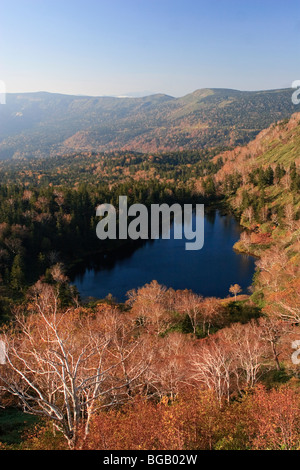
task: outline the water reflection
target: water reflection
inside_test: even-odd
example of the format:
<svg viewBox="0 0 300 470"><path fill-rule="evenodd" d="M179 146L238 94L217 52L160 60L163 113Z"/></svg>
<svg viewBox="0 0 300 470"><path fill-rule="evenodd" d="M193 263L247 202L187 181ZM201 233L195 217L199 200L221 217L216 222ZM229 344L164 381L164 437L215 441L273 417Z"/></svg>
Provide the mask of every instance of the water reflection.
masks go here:
<svg viewBox="0 0 300 470"><path fill-rule="evenodd" d="M186 239L173 239L174 226L171 231L171 239L167 240L161 239L135 242L134 246L129 246L117 253L105 256L98 255L76 267L70 277L77 287L82 297L88 297L103 298L110 293L120 301L124 301L129 290L143 285L155 279L160 283L175 289L191 289L196 293L208 296L227 297L230 284L239 283L243 289L244 293L248 293L247 289L251 284L255 266L255 258L245 255L237 254L233 249L233 245L238 239L241 230L236 220L231 216L222 214L218 211L210 211L205 216L205 239L203 249L198 251L185 251Z"/></svg>

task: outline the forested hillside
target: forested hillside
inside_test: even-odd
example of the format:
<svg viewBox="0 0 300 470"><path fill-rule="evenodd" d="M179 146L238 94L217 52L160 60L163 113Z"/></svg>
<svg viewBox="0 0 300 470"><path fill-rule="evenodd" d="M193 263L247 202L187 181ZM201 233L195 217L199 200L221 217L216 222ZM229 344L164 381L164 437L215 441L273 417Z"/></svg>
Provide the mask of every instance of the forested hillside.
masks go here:
<svg viewBox="0 0 300 470"><path fill-rule="evenodd" d="M289 121L283 121L273 125L258 135L256 139L244 147L239 147L232 151L226 152L216 157L218 163L222 158L223 164L212 180L215 192L225 195L227 202L237 215L245 229L235 248L258 256L257 273L255 278L253 298L263 307L263 311L272 317L277 317L297 323L299 319L300 297L300 180L299 164L300 114L294 114Z"/></svg>
<svg viewBox="0 0 300 470"><path fill-rule="evenodd" d="M223 146L234 146L248 142L260 131L275 121L290 117L298 108L292 104L291 98L293 90L289 89L255 92L248 92L225 89L202 89L180 98L159 94L142 98L125 98L73 96L45 93L7 94L7 105L0 107L0 159L38 156L40 157L84 151L101 151L124 150L147 152L190 150Z"/></svg>
<svg viewBox="0 0 300 470"><path fill-rule="evenodd" d="M7 409L0 409L0 443L2 449L209 450L300 449L300 394L298 347L300 314L300 173L298 153L300 115L296 114L289 120L279 122L261 133L247 145L233 150L154 154L146 155L127 152L108 155L87 153L48 159L41 174L39 160L2 163L2 180L0 188L0 249L2 341L8 353L8 361L0 366L0 404L15 414L21 402L22 409L36 416L38 421L27 425L26 433L15 435L6 419ZM130 291L124 304L117 304L111 296L83 304L69 281L66 270L74 255L84 255L85 249L95 250L95 205L102 199L116 203L119 194L127 194L130 202L204 202L234 213L245 229L234 249L257 256L257 269L249 295L239 296L238 278L227 298L202 297L190 291L167 288L155 281ZM104 252L117 247L104 245ZM25 431L22 414L20 429Z"/></svg>

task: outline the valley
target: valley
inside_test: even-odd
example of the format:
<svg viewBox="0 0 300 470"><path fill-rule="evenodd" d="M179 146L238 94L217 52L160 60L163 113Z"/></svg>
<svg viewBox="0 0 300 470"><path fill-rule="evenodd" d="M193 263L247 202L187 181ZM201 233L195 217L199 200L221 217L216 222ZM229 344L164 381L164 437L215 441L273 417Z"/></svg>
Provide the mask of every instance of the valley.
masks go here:
<svg viewBox="0 0 300 470"><path fill-rule="evenodd" d="M179 98L161 94L137 98L91 97L43 93L7 94L6 105L0 108L0 159L18 159L24 157L43 157L70 154L83 151L94 152L131 151L146 153L194 150L226 146L232 147L249 142L261 131L274 122L289 118L300 105L296 106L291 101L292 89L250 92L227 89L201 89Z"/></svg>
<svg viewBox="0 0 300 470"><path fill-rule="evenodd" d="M53 381L44 381L43 364L47 364L57 341L69 350L64 367L71 367L69 360L77 360L83 377L87 377L96 365L93 358L88 372L85 366L85 356L100 355L104 359L102 399L106 405L112 400L117 405L91 415L92 428L84 433L79 425L71 430L64 420L65 401L61 400L62 411L57 414L59 433L52 436L50 428L52 418L37 422L36 430L24 440L10 430L4 411L0 411L3 424L3 449L68 448L103 449L102 434L111 449L135 449L141 437L139 422L152 422L155 429L151 434L143 433L143 446L156 449L181 448L183 442L186 449L277 448L279 445L268 427L278 411L285 413L285 403L296 408L292 419L298 420L298 371L291 359L290 343L299 335L300 197L299 142L300 116L297 112L288 119L271 124L248 143L233 148L222 141L221 147L147 153L132 151L95 152L86 150L66 155L23 157L1 161L0 190L0 316L3 338L10 344L12 359L18 361L18 344L22 346L27 375L36 364L37 355L32 354L32 343L43 359L38 367L39 387L47 390ZM147 207L158 203L206 204L206 247L188 259L181 240L130 241L114 240L100 241L96 236L96 206L107 201L117 207L120 195L126 195L130 204L143 203ZM24 394L23 398L38 416L50 406ZM190 427L206 426L206 419L214 413L214 426L191 439ZM3 398L13 417L17 401L10 397L10 387L4 387L7 391ZM3 383L11 383L10 369L5 366L0 377ZM115 421L127 437L121 440L112 431ZM299 437L296 429L287 448L294 448ZM44 347L44 331L51 337L51 350ZM172 434L179 421L182 425L178 442ZM170 438L164 423L169 419L171 432ZM100 341L107 335L111 338L106 346ZM21 373L22 367L16 362L14 367ZM101 332L98 339L91 331ZM117 411L122 402L122 415ZM24 327L29 335L22 336ZM191 409L196 412L191 421Z"/></svg>

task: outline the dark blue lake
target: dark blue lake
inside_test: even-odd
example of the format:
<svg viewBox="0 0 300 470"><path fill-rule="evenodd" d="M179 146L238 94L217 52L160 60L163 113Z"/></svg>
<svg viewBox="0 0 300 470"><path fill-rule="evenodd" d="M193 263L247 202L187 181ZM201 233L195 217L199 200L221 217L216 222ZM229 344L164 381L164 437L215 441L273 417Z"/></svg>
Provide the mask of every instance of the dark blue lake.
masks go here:
<svg viewBox="0 0 300 470"><path fill-rule="evenodd" d="M247 288L251 285L255 267L255 259L248 255L236 253L233 249L234 243L239 239L241 228L233 216L229 215L223 215L218 211L213 211L205 215L204 228L204 247L198 251L185 251L186 239L174 240L171 230L171 239L167 240L161 239L147 241L143 245L128 253L124 252L119 256L110 256L105 259L95 256L93 261L77 267L71 276L71 280L77 287L83 299L87 297L104 298L110 293L121 303L126 300L126 293L131 289L140 287L156 279L160 284L177 289L190 289L196 293L206 296L228 297L230 285L237 283L242 287L244 293L248 293Z"/></svg>

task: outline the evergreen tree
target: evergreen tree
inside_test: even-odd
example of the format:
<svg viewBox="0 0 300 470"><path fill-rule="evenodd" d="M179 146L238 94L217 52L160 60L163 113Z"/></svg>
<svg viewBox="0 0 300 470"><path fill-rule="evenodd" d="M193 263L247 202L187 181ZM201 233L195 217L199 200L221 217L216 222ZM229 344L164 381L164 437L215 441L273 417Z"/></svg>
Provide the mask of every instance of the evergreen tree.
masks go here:
<svg viewBox="0 0 300 470"><path fill-rule="evenodd" d="M24 267L22 258L20 254L17 254L14 259L12 266L10 277L10 283L12 288L16 290L21 290L24 286L25 279L24 272Z"/></svg>

